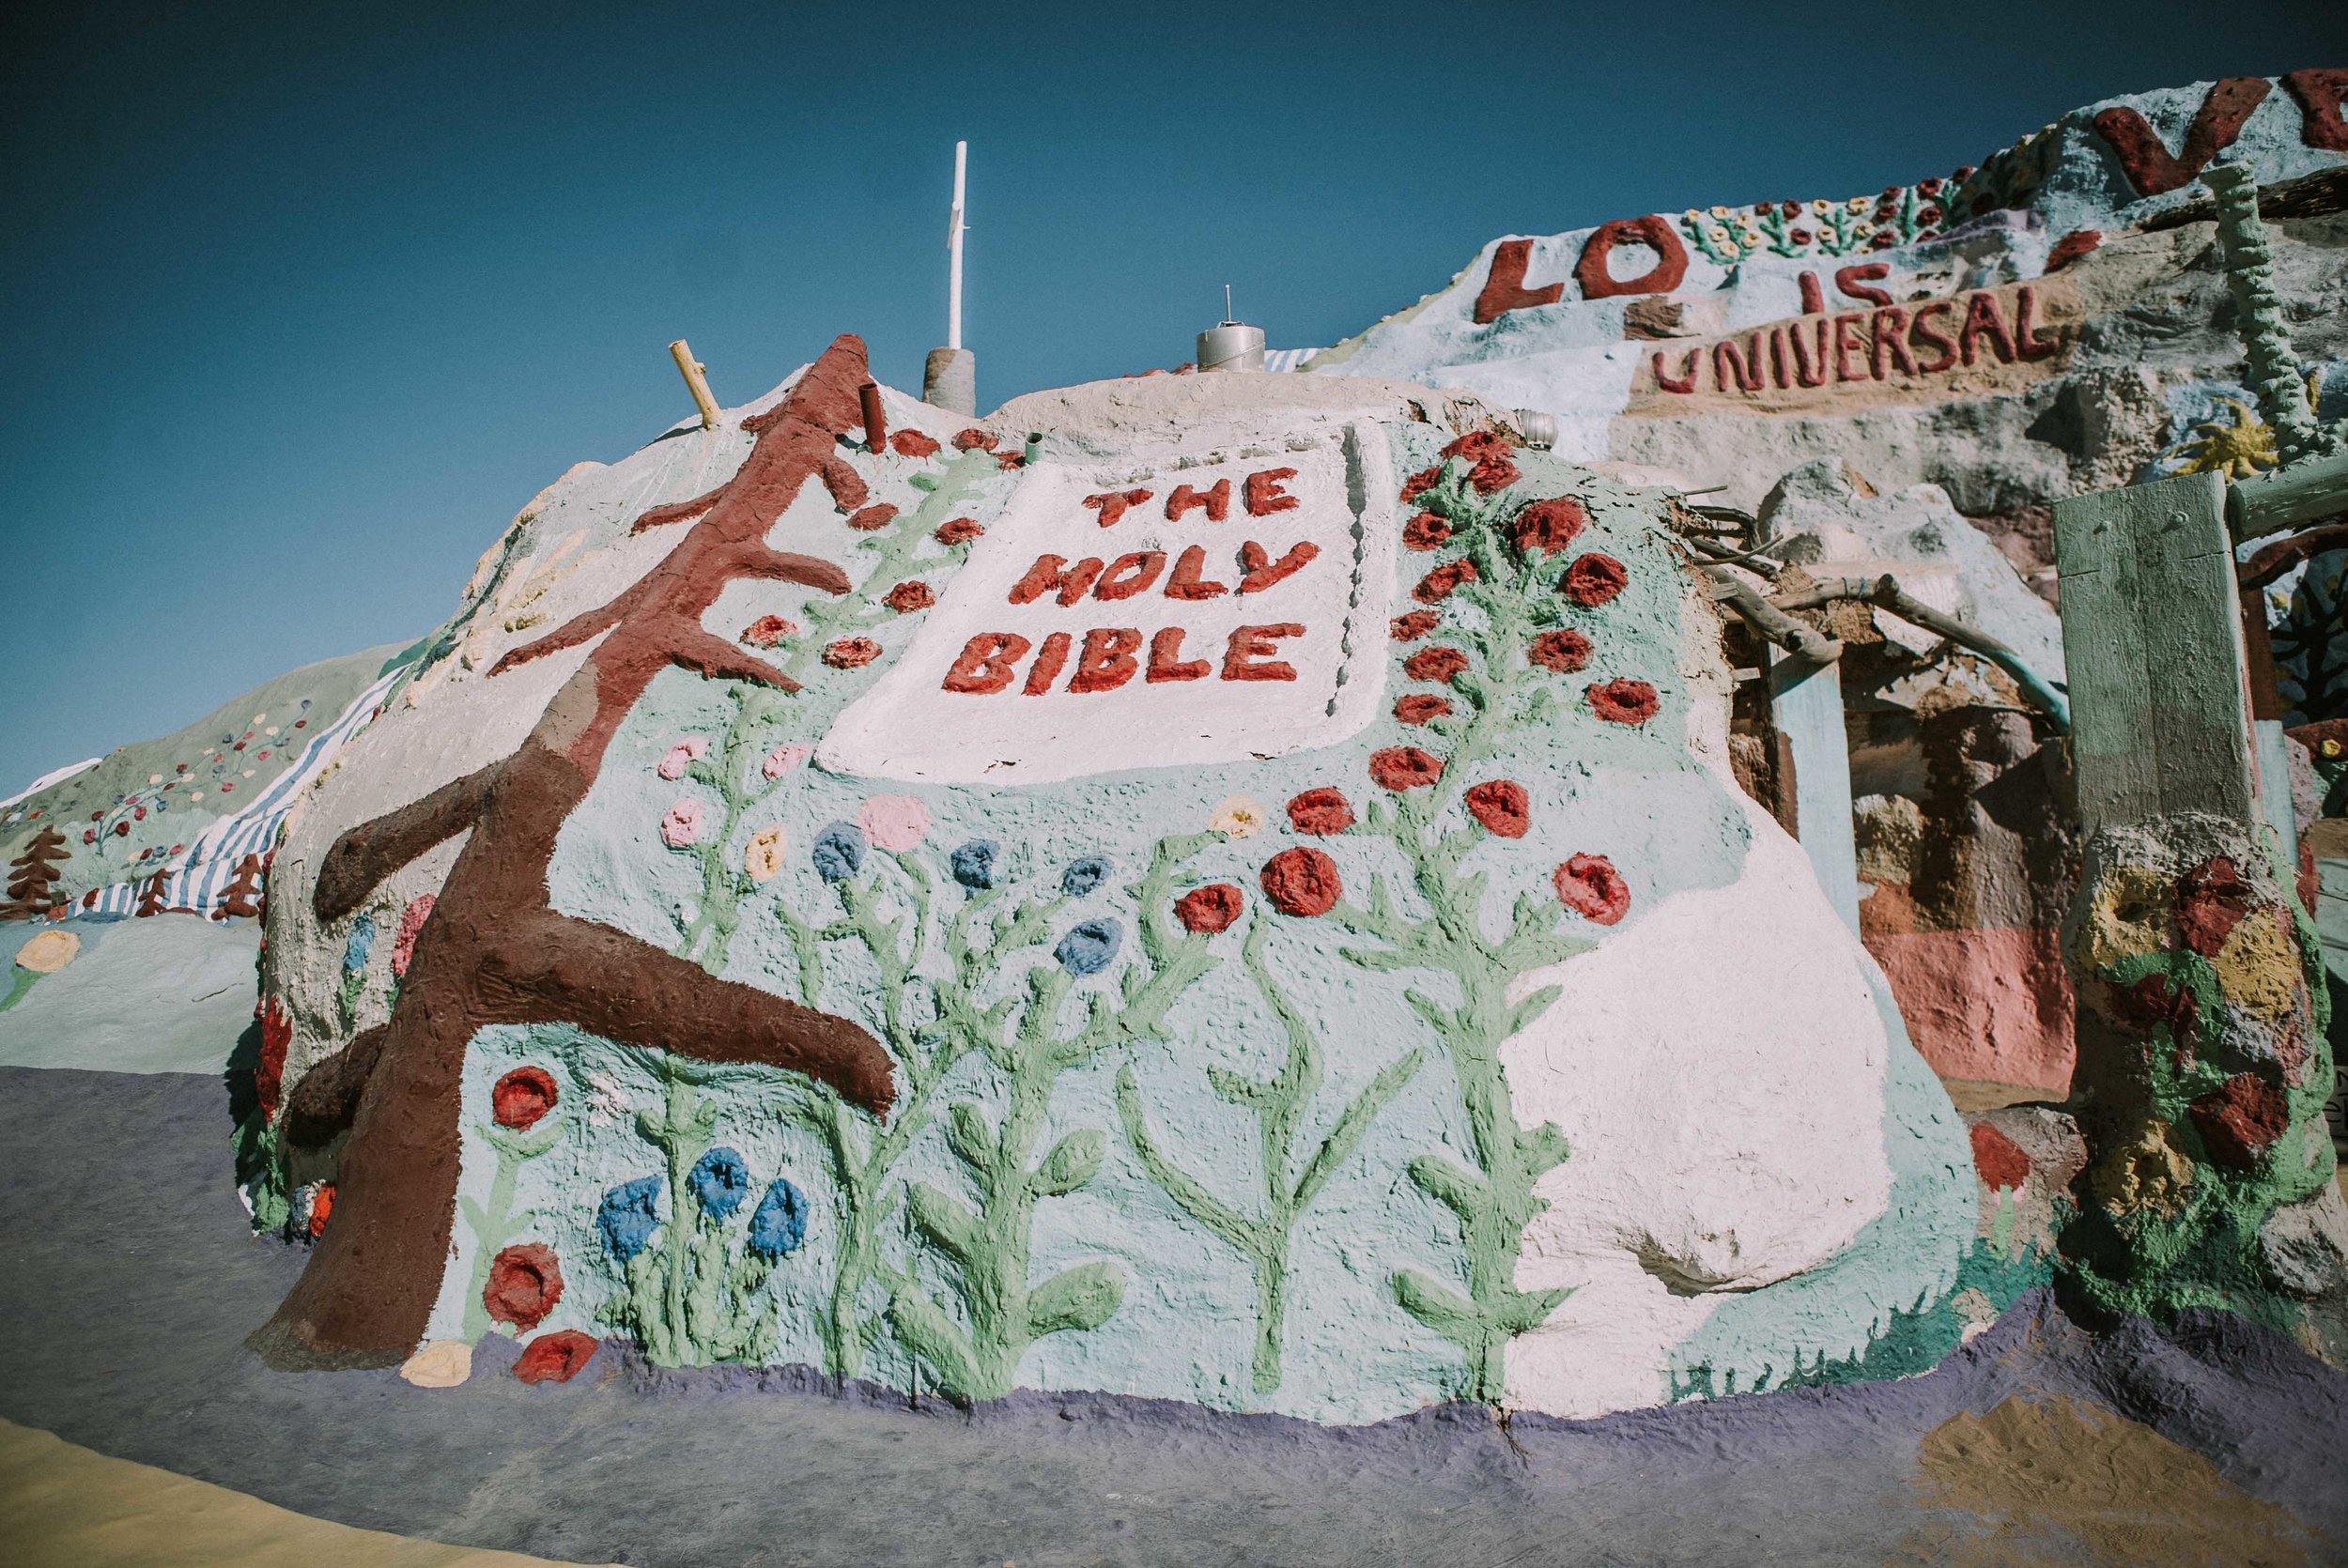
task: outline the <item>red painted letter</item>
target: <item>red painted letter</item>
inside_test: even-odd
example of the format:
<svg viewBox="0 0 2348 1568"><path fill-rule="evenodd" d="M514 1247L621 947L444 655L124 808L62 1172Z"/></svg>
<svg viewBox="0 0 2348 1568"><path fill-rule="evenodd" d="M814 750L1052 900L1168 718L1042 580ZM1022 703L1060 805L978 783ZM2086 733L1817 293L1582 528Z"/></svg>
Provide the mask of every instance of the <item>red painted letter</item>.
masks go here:
<svg viewBox="0 0 2348 1568"><path fill-rule="evenodd" d="M1281 489L1281 481L1296 478L1297 470L1291 467L1250 473L1245 480L1244 489L1244 503L1248 515L1262 516L1299 506L1299 500Z"/></svg>
<svg viewBox="0 0 2348 1568"><path fill-rule="evenodd" d="M1927 362L1919 362L1920 373L1936 374L1948 370L1957 359L1957 346L1953 340L1927 323L1936 313L1954 313L1954 306L1952 300L1941 300L1929 302L1917 310L1910 324L1909 336L1910 344L1923 343L1939 350L1939 358Z"/></svg>
<svg viewBox="0 0 2348 1568"><path fill-rule="evenodd" d="M1047 636L1041 647L1023 689L1023 695L1042 695L1047 692L1066 662L1072 642L1071 635L1065 632L1056 632Z"/></svg>
<svg viewBox="0 0 2348 1568"><path fill-rule="evenodd" d="M1030 645L1027 638L1010 633L983 633L971 638L943 680L942 689L951 692L972 694L992 694L1005 689L1014 677L1016 661L1027 653Z"/></svg>
<svg viewBox="0 0 2348 1568"><path fill-rule="evenodd" d="M2032 319L2037 303L2034 286L2024 285L2017 290L2016 301L2016 337L2019 358L2025 361L2042 360L2055 355L2061 347L2060 333L2052 328L2046 329L2046 336L2040 337Z"/></svg>
<svg viewBox="0 0 2348 1568"><path fill-rule="evenodd" d="M1140 635L1137 629L1098 628L1088 631L1067 690L1074 694L1113 690L1128 682L1139 668L1134 653L1140 647Z"/></svg>
<svg viewBox="0 0 2348 1568"><path fill-rule="evenodd" d="M1044 554L1009 592L1009 603L1023 606L1057 590L1058 602L1062 607L1072 606L1087 592L1103 570L1103 561L1098 558L1086 558L1072 567L1058 555Z"/></svg>
<svg viewBox="0 0 2348 1568"><path fill-rule="evenodd" d="M1841 268L1834 274L1837 289L1846 297L1878 306L1887 306L1892 303L1892 296L1886 290L1869 285L1869 281L1885 279L1889 272L1889 265L1880 261Z"/></svg>
<svg viewBox="0 0 2348 1568"><path fill-rule="evenodd" d="M1303 624L1290 623L1263 625L1244 625L1234 629L1228 641L1222 677L1225 681L1295 681L1297 677L1293 667L1274 657L1279 652L1274 639L1303 636L1305 629Z"/></svg>
<svg viewBox="0 0 2348 1568"><path fill-rule="evenodd" d="M1909 323L1908 312L1898 307L1887 305L1875 311L1869 320L1873 346L1870 360L1870 368L1873 378L1880 380L1885 377L1884 361L1887 354L1902 372L1913 375L1916 371L1916 365L1904 336Z"/></svg>
<svg viewBox="0 0 2348 1568"><path fill-rule="evenodd" d="M1984 291L1972 294L1969 299L1966 318L1960 330L1960 354L1964 364L1970 365L1975 361L1975 341L1978 334L1987 333L2000 360L2010 362L2016 359L2015 345L1997 305L1996 296Z"/></svg>
<svg viewBox="0 0 2348 1568"><path fill-rule="evenodd" d="M1228 592L1228 586L1217 582L1200 580L1204 559L1203 546L1193 545L1184 549L1178 558L1164 592L1166 597L1181 600L1202 600L1219 596Z"/></svg>
<svg viewBox="0 0 2348 1568"><path fill-rule="evenodd" d="M1574 271L1584 298L1591 300L1635 294L1668 293L1683 281L1689 261L1686 250L1670 223L1658 215L1635 219L1612 221L1599 226L1586 241ZM1607 261L1614 246L1627 241L1644 243L1658 252L1658 263L1645 273L1632 279L1615 280L1608 270Z"/></svg>
<svg viewBox="0 0 2348 1568"><path fill-rule="evenodd" d="M1684 394L1693 392L1701 362L1701 349L1688 349L1681 370L1681 375L1676 378L1665 370L1663 352L1658 351L1653 354L1653 365L1659 387L1665 392Z"/></svg>
<svg viewBox="0 0 2348 1568"><path fill-rule="evenodd" d="M1161 629L1152 638L1146 679L1149 683L1191 681L1207 677L1212 671L1212 666L1205 660L1182 661L1181 657L1183 627L1173 626Z"/></svg>
<svg viewBox="0 0 2348 1568"><path fill-rule="evenodd" d="M1204 506L1209 521L1219 522L1227 518L1230 493L1230 481L1227 478L1218 481L1202 494L1187 484L1177 486L1166 500L1165 514L1168 521L1179 521L1188 511Z"/></svg>
<svg viewBox="0 0 2348 1568"><path fill-rule="evenodd" d="M1524 288L1523 283L1532 239L1506 239L1497 246L1486 282L1475 301L1472 319L1477 324L1488 324L1511 310L1554 303L1563 296L1562 282L1533 289Z"/></svg>
<svg viewBox="0 0 2348 1568"><path fill-rule="evenodd" d="M1851 330L1865 318L1855 313L1844 313L1831 317L1834 373L1838 382L1867 378L1863 370L1854 374L1848 363L1849 355L1860 350L1861 346L1851 334Z"/></svg>
<svg viewBox="0 0 2348 1568"><path fill-rule="evenodd" d="M1093 594L1098 600L1111 601L1133 597L1148 590L1163 571L1166 558L1163 551L1134 552L1118 558L1100 576Z"/></svg>
<svg viewBox="0 0 2348 1568"><path fill-rule="evenodd" d="M1150 499L1152 493L1145 488L1084 497L1082 505L1100 511L1099 525L1104 529L1114 526L1127 510Z"/></svg>
<svg viewBox="0 0 2348 1568"><path fill-rule="evenodd" d="M1267 553L1252 540L1242 546L1241 563L1245 573L1236 591L1243 594L1261 592L1280 582L1318 557L1321 548L1309 540L1300 542L1276 562L1270 561Z"/></svg>

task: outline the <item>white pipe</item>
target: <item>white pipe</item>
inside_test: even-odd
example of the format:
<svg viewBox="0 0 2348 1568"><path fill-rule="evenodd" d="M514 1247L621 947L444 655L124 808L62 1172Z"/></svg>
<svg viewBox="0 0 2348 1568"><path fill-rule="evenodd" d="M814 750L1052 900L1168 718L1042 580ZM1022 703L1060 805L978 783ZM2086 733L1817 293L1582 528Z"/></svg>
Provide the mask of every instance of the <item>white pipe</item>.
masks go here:
<svg viewBox="0 0 2348 1568"><path fill-rule="evenodd" d="M956 145L953 197L950 224L950 275L948 348L955 350L962 348L962 279L966 141L958 141Z"/></svg>

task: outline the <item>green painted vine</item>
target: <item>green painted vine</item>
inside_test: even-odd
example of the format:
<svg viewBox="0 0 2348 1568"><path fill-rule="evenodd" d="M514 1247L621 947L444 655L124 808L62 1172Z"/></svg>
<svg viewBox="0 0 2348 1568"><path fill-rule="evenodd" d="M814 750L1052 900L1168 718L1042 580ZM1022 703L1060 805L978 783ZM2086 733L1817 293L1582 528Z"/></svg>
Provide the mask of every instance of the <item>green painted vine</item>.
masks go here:
<svg viewBox="0 0 2348 1568"><path fill-rule="evenodd" d="M514 1203L520 1168L525 1161L548 1152L561 1137L565 1118L558 1113L543 1117L526 1130L514 1130L489 1124L477 1130L497 1156L497 1168L486 1205L466 1194L459 1197L459 1208L474 1238L475 1262L466 1296L462 1338L476 1344L488 1332L492 1323L483 1296L497 1252L527 1229L536 1215L532 1209L515 1211Z"/></svg>
<svg viewBox="0 0 2348 1568"><path fill-rule="evenodd" d="M1417 1321L1460 1347L1466 1360L1465 1397L1495 1404L1503 1394L1507 1340L1540 1324L1569 1292L1562 1288L1522 1292L1514 1284L1525 1229L1548 1205L1534 1194L1537 1181L1569 1156L1565 1138L1552 1123L1527 1130L1517 1124L1500 1057L1502 1044L1543 1013L1558 992L1550 987L1509 1000L1519 978L1589 949L1591 943L1563 934L1560 903L1543 892L1518 895L1505 936L1489 936L1480 915L1488 877L1460 868L1483 837L1474 825L1452 825L1452 809L1475 769L1509 732L1554 720L1556 690L1526 655L1537 629L1564 620L1557 588L1569 562L1563 552L1519 552L1504 540L1502 526L1517 510L1506 494L1485 499L1470 486L1468 463L1455 457L1417 502L1447 520L1476 571L1446 598L1446 633L1469 661L1449 682L1465 710L1435 717L1426 728L1450 747L1434 784L1371 802L1355 832L1392 843L1425 915L1406 915L1382 874L1371 879L1366 907L1340 900L1331 917L1379 945L1344 949L1348 961L1375 971L1422 971L1445 976L1453 1001L1413 988L1405 996L1446 1053L1460 1095L1473 1168L1429 1153L1413 1160L1408 1170L1414 1184L1456 1217L1465 1254L1465 1292L1408 1268L1391 1277L1396 1299Z"/></svg>
<svg viewBox="0 0 2348 1568"><path fill-rule="evenodd" d="M1219 1098L1249 1111L1259 1120L1260 1215L1251 1217L1223 1203L1165 1154L1150 1131L1131 1064L1121 1067L1116 1088L1120 1115L1135 1156L1149 1176L1181 1208L1241 1253L1250 1265L1257 1291L1257 1334L1252 1369L1253 1386L1259 1394L1274 1391L1282 1380L1283 1332L1290 1241L1295 1226L1339 1166L1351 1157L1377 1116L1405 1086L1420 1067L1424 1053L1414 1049L1383 1068L1338 1115L1300 1168L1292 1146L1322 1080L1322 1055L1315 1033L1266 967L1261 951L1270 925L1261 915L1252 922L1241 955L1247 973L1284 1033L1289 1051L1276 1076L1264 1083L1211 1064L1205 1073Z"/></svg>

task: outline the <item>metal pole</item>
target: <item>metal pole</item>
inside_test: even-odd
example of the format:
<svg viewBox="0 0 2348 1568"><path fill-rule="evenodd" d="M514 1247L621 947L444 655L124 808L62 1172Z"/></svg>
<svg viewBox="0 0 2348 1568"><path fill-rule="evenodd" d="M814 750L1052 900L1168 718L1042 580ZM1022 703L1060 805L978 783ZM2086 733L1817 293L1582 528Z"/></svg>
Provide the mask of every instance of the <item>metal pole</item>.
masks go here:
<svg viewBox="0 0 2348 1568"><path fill-rule="evenodd" d="M962 347L962 297L963 244L967 141L958 141L956 145L953 196L950 223L950 278L948 347L956 351Z"/></svg>

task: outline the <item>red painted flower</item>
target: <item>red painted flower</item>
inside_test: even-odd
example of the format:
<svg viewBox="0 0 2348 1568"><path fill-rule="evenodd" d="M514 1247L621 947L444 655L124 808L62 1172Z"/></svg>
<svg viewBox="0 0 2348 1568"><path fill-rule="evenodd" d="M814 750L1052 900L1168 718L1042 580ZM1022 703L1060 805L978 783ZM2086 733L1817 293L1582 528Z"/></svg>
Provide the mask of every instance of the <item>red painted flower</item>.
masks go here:
<svg viewBox="0 0 2348 1568"><path fill-rule="evenodd" d="M1399 500L1406 504L1413 502L1437 484L1441 476L1441 467L1437 466L1419 470L1407 478L1399 493Z"/></svg>
<svg viewBox="0 0 2348 1568"><path fill-rule="evenodd" d="M910 580L898 584L883 600L891 609L900 613L909 613L927 608L935 603L935 595L927 584L917 580Z"/></svg>
<svg viewBox="0 0 2348 1568"><path fill-rule="evenodd" d="M1179 899L1174 906L1177 918L1189 931L1212 934L1225 930L1237 920L1244 909L1244 901L1243 890L1231 884L1211 884L1195 888Z"/></svg>
<svg viewBox="0 0 2348 1568"><path fill-rule="evenodd" d="M798 629L795 623L780 616L769 614L759 618L744 629L739 639L757 648L769 649L776 647L785 638L796 633Z"/></svg>
<svg viewBox="0 0 2348 1568"><path fill-rule="evenodd" d="M1587 697L1591 707L1598 717L1606 721L1632 725L1642 724L1658 711L1660 700L1656 688L1647 683L1630 679L1616 679L1588 688Z"/></svg>
<svg viewBox="0 0 2348 1568"><path fill-rule="evenodd" d="M1439 454L1445 458L1460 458L1474 465L1494 458L1506 459L1514 450L1512 444L1493 430L1479 429L1463 435L1442 448Z"/></svg>
<svg viewBox="0 0 2348 1568"><path fill-rule="evenodd" d="M1517 838L1524 837L1529 828L1529 802L1527 792L1521 784L1506 779L1481 782L1464 791L1463 802L1470 813L1488 831L1499 837Z"/></svg>
<svg viewBox="0 0 2348 1568"><path fill-rule="evenodd" d="M1560 672L1573 672L1584 669L1593 651L1589 639L1580 632L1570 629L1556 629L1537 635L1528 646L1527 656L1535 666Z"/></svg>
<svg viewBox="0 0 2348 1568"><path fill-rule="evenodd" d="M1336 862L1321 850L1300 846L1282 851L1263 866L1259 880L1264 894L1278 911L1292 915L1309 917L1325 914L1341 896L1342 888Z"/></svg>
<svg viewBox="0 0 2348 1568"><path fill-rule="evenodd" d="M889 444L899 455L914 458L925 458L935 454L941 450L940 443L923 432L914 429L902 429L889 436Z"/></svg>
<svg viewBox="0 0 2348 1568"><path fill-rule="evenodd" d="M832 668L845 669L860 668L870 663L878 656L881 651L879 644L870 638L858 637L839 639L826 646L823 654L824 662Z"/></svg>
<svg viewBox="0 0 2348 1568"><path fill-rule="evenodd" d="M959 546L982 535L985 530L971 517L963 516L950 519L935 530L935 537L941 545L951 546Z"/></svg>
<svg viewBox="0 0 2348 1568"><path fill-rule="evenodd" d="M1393 619L1390 627L1390 635L1395 641L1412 641L1430 631L1440 623L1440 615L1432 610L1422 608Z"/></svg>
<svg viewBox="0 0 2348 1568"><path fill-rule="evenodd" d="M995 454L1000 469L1006 471L1012 470L1022 467L1025 460L1023 453L1014 451L1012 452L999 452Z"/></svg>
<svg viewBox="0 0 2348 1568"><path fill-rule="evenodd" d="M1287 805L1287 813L1295 830L1307 835L1324 836L1341 833L1354 824L1355 816L1341 792L1334 788L1323 787L1308 790L1292 798Z"/></svg>
<svg viewBox="0 0 2348 1568"><path fill-rule="evenodd" d="M508 1246L495 1255L482 1297L492 1321L507 1322L525 1332L536 1327L552 1310L563 1295L564 1282L555 1253L545 1245L535 1242Z"/></svg>
<svg viewBox="0 0 2348 1568"><path fill-rule="evenodd" d="M1560 592L1576 604L1587 607L1601 606L1617 596L1628 584L1628 570L1618 560L1605 554L1593 552L1578 557L1568 569L1560 585Z"/></svg>
<svg viewBox="0 0 2348 1568"><path fill-rule="evenodd" d="M1383 788L1397 792L1432 785L1440 778L1444 765L1441 760L1416 746L1383 748L1372 754L1368 765L1373 780Z"/></svg>
<svg viewBox="0 0 2348 1568"><path fill-rule="evenodd" d="M1460 558L1438 567L1429 573L1413 590L1413 596L1424 603L1436 603L1446 597L1464 583L1476 580L1478 573L1472 560Z"/></svg>
<svg viewBox="0 0 2348 1568"><path fill-rule="evenodd" d="M1413 694L1398 699L1393 712L1398 721L1410 725L1424 725L1453 711L1452 704L1442 697L1424 694Z"/></svg>
<svg viewBox="0 0 2348 1568"><path fill-rule="evenodd" d="M1576 854L1555 869L1554 884L1559 899L1567 906L1597 924L1610 926L1619 922L1630 908L1630 890L1619 873L1605 856Z"/></svg>
<svg viewBox="0 0 2348 1568"><path fill-rule="evenodd" d="M1447 520L1433 512L1420 512L1406 524L1401 536L1405 547L1414 551L1431 551L1438 548L1449 539L1452 530Z"/></svg>
<svg viewBox="0 0 2348 1568"><path fill-rule="evenodd" d="M282 1096L285 1065L293 1032L290 1017L274 996L256 1011L261 1023L261 1040L255 1078L256 1096L265 1119L274 1119Z"/></svg>
<svg viewBox="0 0 2348 1568"><path fill-rule="evenodd" d="M1411 680L1446 683L1469 667L1468 657L1461 650L1446 645L1433 645L1411 655L1404 663L1404 672Z"/></svg>
<svg viewBox="0 0 2348 1568"><path fill-rule="evenodd" d="M1522 556L1560 552L1589 525L1588 515L1579 499L1568 495L1531 502L1517 513L1512 524L1512 541Z"/></svg>
<svg viewBox="0 0 2348 1568"><path fill-rule="evenodd" d="M1494 456L1477 462L1468 475L1469 483L1479 494L1491 495L1517 482L1522 476L1516 465L1504 456Z"/></svg>
<svg viewBox="0 0 2348 1568"><path fill-rule="evenodd" d="M992 451L996 445L997 438L994 434L973 427L959 431L951 439L951 444L958 450L966 452L975 449Z"/></svg>
<svg viewBox="0 0 2348 1568"><path fill-rule="evenodd" d="M557 1084L549 1072L532 1064L513 1068L495 1083L491 1095L493 1120L502 1128L525 1130L542 1119L558 1102Z"/></svg>
<svg viewBox="0 0 2348 1568"><path fill-rule="evenodd" d="M570 1329L541 1336L527 1345L513 1366L514 1376L526 1383L567 1382L587 1365L599 1347L598 1340L581 1331Z"/></svg>
<svg viewBox="0 0 2348 1568"><path fill-rule="evenodd" d="M886 527L894 519L899 509L889 503L875 503L858 509L847 518L847 527L863 531L874 531Z"/></svg>
<svg viewBox="0 0 2348 1568"><path fill-rule="evenodd" d="M336 1186L332 1182L321 1183L313 1197L307 1222L307 1235L314 1239L322 1235L330 1218L335 1201Z"/></svg>
<svg viewBox="0 0 2348 1568"><path fill-rule="evenodd" d="M94 829L85 829L82 840L85 846L95 844L98 836Z"/></svg>

